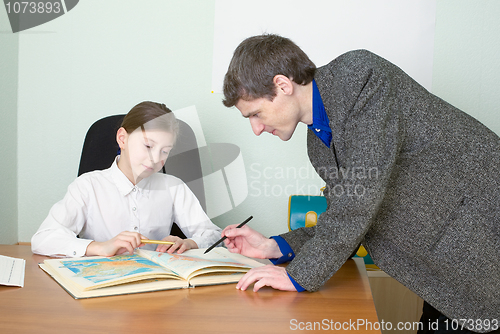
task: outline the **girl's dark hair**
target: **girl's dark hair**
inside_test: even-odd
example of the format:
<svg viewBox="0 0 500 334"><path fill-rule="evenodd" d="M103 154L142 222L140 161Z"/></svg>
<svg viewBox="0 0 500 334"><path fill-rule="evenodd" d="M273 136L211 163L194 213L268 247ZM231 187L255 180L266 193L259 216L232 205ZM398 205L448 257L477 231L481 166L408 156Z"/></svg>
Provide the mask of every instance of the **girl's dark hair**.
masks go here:
<svg viewBox="0 0 500 334"><path fill-rule="evenodd" d="M179 130L179 125L172 111L163 104L149 101L145 101L138 104L132 108L124 118L121 125L129 134L141 127L150 130L162 130L174 134L174 138L176 138Z"/></svg>
<svg viewBox="0 0 500 334"><path fill-rule="evenodd" d="M273 78L279 74L284 75L298 84L305 85L313 80L316 68L315 64L308 57L294 42L287 38L272 34L263 34L245 39L235 50L227 72L224 79L223 88L224 97L223 104L227 107L234 106L240 99L249 100L265 97L271 100L277 95Z"/></svg>

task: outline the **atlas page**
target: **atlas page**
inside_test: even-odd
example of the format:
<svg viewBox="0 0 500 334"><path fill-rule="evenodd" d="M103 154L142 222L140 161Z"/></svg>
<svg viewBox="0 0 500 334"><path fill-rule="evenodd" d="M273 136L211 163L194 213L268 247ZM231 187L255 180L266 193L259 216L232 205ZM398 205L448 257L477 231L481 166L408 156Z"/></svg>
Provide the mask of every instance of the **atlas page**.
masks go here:
<svg viewBox="0 0 500 334"><path fill-rule="evenodd" d="M170 269L185 280L189 280L196 276L207 274L215 272L219 273L236 272L240 273L245 272L252 268L262 266L263 264L254 260L241 255L230 253L226 248L218 247L204 255L205 249L195 249L187 251L181 254L171 254L145 250L138 250L137 253L143 257L157 263L163 267Z"/></svg>
<svg viewBox="0 0 500 334"><path fill-rule="evenodd" d="M72 259L55 259L45 260L42 268L47 267L51 268L51 274L55 272L66 284L71 285L82 291L101 288L141 280L156 278L163 278L180 279L174 272L136 254L131 255L121 255L110 257L96 257Z"/></svg>

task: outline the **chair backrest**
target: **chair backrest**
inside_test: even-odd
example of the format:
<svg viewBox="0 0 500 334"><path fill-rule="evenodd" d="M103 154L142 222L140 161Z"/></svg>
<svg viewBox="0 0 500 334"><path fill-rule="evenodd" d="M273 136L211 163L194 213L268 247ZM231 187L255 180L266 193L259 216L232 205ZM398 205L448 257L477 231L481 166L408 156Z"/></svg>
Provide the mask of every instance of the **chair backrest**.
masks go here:
<svg viewBox="0 0 500 334"><path fill-rule="evenodd" d="M92 124L87 133L84 142L79 167L78 176L85 173L96 170L103 170L110 167L118 152L119 148L118 144L116 141L116 134L125 115L113 115L101 119Z"/></svg>
<svg viewBox="0 0 500 334"><path fill-rule="evenodd" d="M188 124L178 119L179 125L179 133L176 143L171 151L162 172L178 177L185 182L197 197L203 209L206 211L206 204L201 163L199 152L194 132ZM102 170L110 167L118 153L119 147L116 141L116 133L120 126L125 115L122 114L105 117L92 124L87 133L84 141L78 173L79 176L84 173L96 170ZM185 237L177 226L174 224L171 234Z"/></svg>

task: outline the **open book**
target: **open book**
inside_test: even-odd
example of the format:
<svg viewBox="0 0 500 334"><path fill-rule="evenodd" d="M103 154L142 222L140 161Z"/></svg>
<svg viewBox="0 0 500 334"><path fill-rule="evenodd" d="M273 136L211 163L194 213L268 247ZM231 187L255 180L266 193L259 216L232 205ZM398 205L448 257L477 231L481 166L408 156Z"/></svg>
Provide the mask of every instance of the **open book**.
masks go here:
<svg viewBox="0 0 500 334"><path fill-rule="evenodd" d="M204 249L196 249L187 251L182 254L170 254L138 249L134 255L120 255L109 257L90 257L66 259L49 259L38 265L51 276L71 295L76 299L163 290L193 287L197 286L235 283L250 269L264 264L241 255L231 253L224 248L219 247L203 255Z"/></svg>

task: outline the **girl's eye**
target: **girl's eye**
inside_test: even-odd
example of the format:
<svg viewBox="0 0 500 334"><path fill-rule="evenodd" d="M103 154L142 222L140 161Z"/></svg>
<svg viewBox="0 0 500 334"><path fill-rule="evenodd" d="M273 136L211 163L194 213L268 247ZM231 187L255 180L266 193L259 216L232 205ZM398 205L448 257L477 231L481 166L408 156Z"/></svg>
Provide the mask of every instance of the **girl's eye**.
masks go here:
<svg viewBox="0 0 500 334"><path fill-rule="evenodd" d="M146 148L151 149L151 146L146 144L145 143Z"/></svg>

